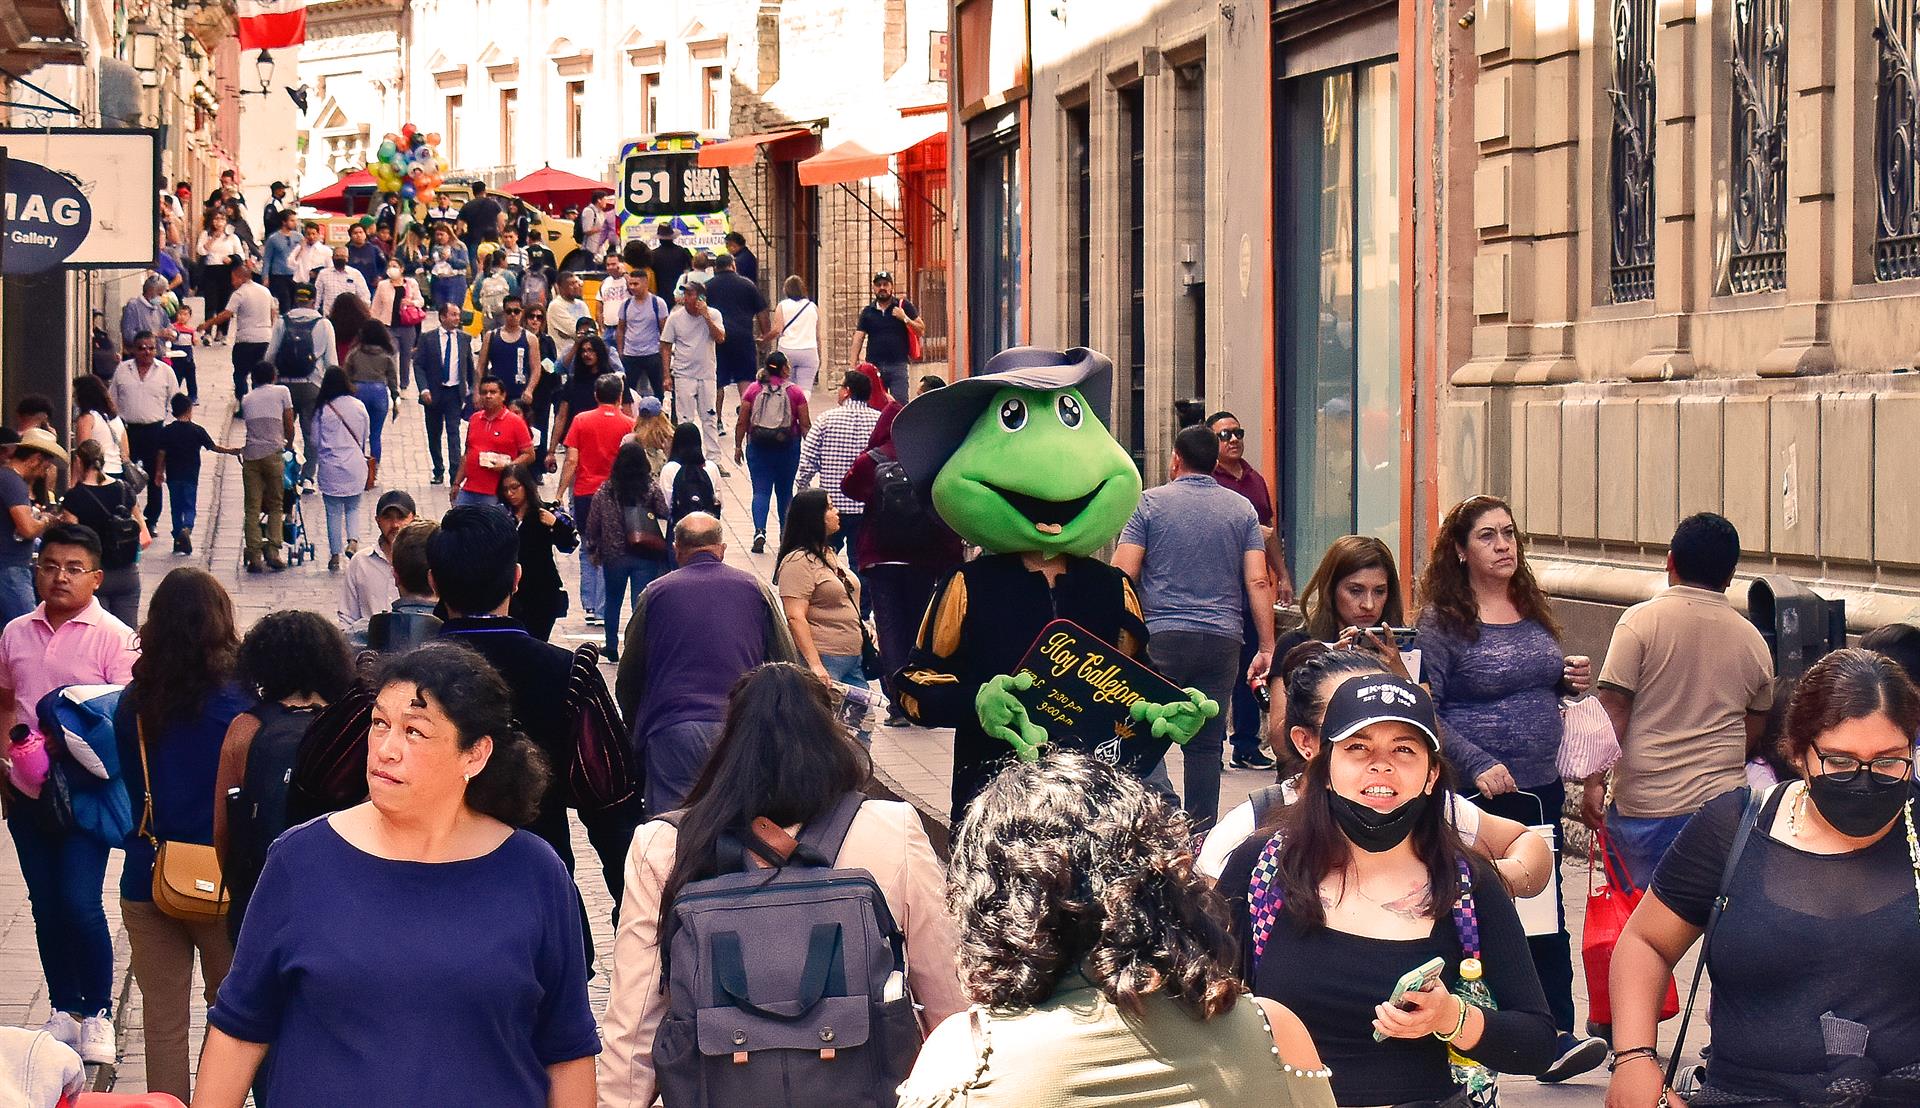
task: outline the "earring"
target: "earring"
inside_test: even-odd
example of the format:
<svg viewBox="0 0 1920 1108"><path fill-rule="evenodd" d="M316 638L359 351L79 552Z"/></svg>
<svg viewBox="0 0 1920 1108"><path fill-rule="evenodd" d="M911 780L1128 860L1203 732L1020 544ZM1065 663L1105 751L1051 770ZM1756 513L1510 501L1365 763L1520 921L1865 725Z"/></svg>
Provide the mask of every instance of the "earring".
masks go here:
<svg viewBox="0 0 1920 1108"><path fill-rule="evenodd" d="M471 781L474 775L470 772L463 774L463 781L470 784Z"/></svg>

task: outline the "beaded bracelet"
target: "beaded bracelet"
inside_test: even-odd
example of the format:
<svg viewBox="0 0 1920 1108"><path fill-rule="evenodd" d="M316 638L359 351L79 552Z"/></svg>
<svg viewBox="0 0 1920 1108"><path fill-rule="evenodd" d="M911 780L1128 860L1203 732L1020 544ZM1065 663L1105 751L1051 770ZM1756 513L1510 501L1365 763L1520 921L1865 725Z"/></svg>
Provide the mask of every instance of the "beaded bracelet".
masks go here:
<svg viewBox="0 0 1920 1108"><path fill-rule="evenodd" d="M1469 1005L1462 999L1455 997L1460 1007L1460 1017L1455 1027L1451 1032L1444 1034L1435 1031L1432 1036L1444 1043L1452 1043L1464 1030L1466 1025Z"/></svg>

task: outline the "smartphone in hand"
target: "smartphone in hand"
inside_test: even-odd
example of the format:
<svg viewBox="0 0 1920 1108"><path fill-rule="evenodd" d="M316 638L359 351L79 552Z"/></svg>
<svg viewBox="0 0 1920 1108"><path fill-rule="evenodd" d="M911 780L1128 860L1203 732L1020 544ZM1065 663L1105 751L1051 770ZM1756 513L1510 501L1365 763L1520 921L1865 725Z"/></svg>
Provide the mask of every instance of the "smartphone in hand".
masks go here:
<svg viewBox="0 0 1920 1108"><path fill-rule="evenodd" d="M1444 959L1435 957L1403 975L1396 984L1387 1001L1388 1005L1405 1010L1411 1007L1406 1001L1407 994L1425 990L1440 982L1446 966ZM1377 1029L1374 1033L1375 1042L1385 1041L1385 1036Z"/></svg>

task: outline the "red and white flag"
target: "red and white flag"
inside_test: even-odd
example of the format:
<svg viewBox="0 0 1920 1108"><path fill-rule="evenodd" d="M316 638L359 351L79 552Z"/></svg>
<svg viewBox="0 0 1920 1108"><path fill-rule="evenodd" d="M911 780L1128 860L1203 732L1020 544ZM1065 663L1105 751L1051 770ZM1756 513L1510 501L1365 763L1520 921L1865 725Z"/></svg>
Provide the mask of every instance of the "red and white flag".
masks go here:
<svg viewBox="0 0 1920 1108"><path fill-rule="evenodd" d="M302 44L306 39L306 0L238 0L238 39L241 50L268 49Z"/></svg>

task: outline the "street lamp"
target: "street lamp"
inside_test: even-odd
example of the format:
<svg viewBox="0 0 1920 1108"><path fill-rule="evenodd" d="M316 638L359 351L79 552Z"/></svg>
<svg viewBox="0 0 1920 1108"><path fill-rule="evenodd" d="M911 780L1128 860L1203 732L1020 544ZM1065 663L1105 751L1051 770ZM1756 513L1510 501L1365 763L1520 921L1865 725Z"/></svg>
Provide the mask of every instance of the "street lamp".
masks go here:
<svg viewBox="0 0 1920 1108"><path fill-rule="evenodd" d="M259 86L258 90L238 89L238 95L243 96L259 95L264 96L270 94L274 61L268 50L262 48L255 60L255 69Z"/></svg>

